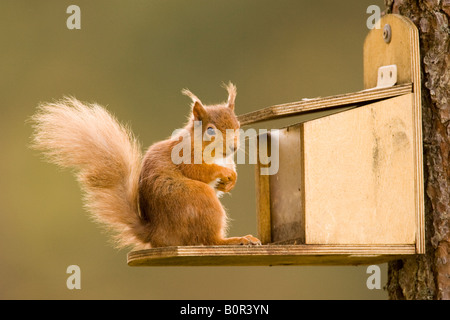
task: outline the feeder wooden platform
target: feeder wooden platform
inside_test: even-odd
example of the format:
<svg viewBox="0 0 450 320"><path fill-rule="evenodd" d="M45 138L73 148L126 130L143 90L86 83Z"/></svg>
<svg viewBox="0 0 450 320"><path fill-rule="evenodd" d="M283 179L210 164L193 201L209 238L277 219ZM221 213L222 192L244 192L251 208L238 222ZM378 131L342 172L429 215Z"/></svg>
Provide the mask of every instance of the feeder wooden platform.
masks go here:
<svg viewBox="0 0 450 320"><path fill-rule="evenodd" d="M375 264L397 259L402 255L415 253L415 245L409 245L369 246L341 245L262 245L260 246L188 246L166 247L129 252L127 261L129 266L279 266L302 265L354 265Z"/></svg>

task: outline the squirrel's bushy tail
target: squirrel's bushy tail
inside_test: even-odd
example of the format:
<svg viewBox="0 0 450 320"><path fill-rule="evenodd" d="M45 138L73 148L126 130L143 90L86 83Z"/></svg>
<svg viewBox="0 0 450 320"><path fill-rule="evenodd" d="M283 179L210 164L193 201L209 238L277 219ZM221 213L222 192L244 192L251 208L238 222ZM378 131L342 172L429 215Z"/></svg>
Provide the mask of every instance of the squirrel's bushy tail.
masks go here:
<svg viewBox="0 0 450 320"><path fill-rule="evenodd" d="M39 106L37 112L32 118L34 131L32 147L39 150L43 151L49 161L63 167L75 168L77 178L85 194L84 198L86 207L94 219L104 225L114 233L114 237L117 247L133 246L139 248L149 247L145 242L145 223L140 219L138 205L138 184L142 158L140 146L130 130L122 125L109 113L102 107L96 104L84 104L74 98L65 98L53 103L44 103Z"/></svg>

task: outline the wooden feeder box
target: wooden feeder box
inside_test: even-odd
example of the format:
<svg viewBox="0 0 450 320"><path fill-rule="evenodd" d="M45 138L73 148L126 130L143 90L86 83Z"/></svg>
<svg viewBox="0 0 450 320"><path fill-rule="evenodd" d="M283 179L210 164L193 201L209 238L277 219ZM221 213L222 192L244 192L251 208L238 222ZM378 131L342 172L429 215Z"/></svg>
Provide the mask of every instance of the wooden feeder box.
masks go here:
<svg viewBox="0 0 450 320"><path fill-rule="evenodd" d="M307 113L314 115L307 120L267 134L278 134L279 166L278 173L271 175L261 175L262 163L256 165L258 233L263 246L210 246L166 247L130 252L128 256L128 265L135 266L243 265L337 265L376 264L408 255L425 253L424 218L420 76L418 31L412 22L400 15L385 15L380 21L382 28L370 30L364 44L364 91L323 98L311 99L270 107L240 116L241 125L250 125L258 122ZM262 146L272 152L274 147L268 143ZM330 110L324 117L324 110Z"/></svg>

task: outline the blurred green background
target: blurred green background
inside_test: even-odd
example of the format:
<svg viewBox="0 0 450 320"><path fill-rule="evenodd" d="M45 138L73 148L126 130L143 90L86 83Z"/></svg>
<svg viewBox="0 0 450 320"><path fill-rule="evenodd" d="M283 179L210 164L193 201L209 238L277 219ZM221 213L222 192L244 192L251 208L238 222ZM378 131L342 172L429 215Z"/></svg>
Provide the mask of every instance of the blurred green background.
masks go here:
<svg viewBox="0 0 450 320"><path fill-rule="evenodd" d="M122 1L112 0L33 1L1 0L0 5L0 148L0 299L386 299L388 294L383 290L369 290L366 286L366 267L183 267L131 268L126 265L126 250L117 251L108 244L108 238L88 217L82 207L80 190L72 175L42 161L38 153L29 149L31 129L26 120L33 114L38 103L72 95L84 101L95 101L105 106L124 122L129 123L145 147L167 137L183 124L189 111L190 100L180 94L182 88L188 87L207 104L226 100L226 93L220 84L232 80L238 87L236 111L241 114L267 106L302 99L362 90L362 47L366 33L367 7L373 3L384 9L382 0L319 0L315 1L215 0ZM233 193L222 198L232 219L230 236L256 233L254 170L253 165L238 165L239 179ZM66 268L73 263L81 267L81 290L68 290ZM71 3L81 7L81 30L68 30L66 9ZM295 123L295 118L269 124L274 126ZM382 266L382 285L386 284L387 266Z"/></svg>

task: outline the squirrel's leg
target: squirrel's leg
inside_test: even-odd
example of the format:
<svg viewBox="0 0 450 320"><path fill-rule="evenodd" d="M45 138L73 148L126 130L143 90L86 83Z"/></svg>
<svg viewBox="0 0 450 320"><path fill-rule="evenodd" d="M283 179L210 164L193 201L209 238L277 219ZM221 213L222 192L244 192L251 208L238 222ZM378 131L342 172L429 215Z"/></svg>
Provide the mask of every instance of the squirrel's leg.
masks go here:
<svg viewBox="0 0 450 320"><path fill-rule="evenodd" d="M176 197L178 199L177 203L186 203L185 207L192 207L193 199L195 200L198 218L194 224L189 227L190 234L183 243L194 244L198 242L203 244L216 245L261 245L260 240L250 235L242 237L234 237L226 238L223 231L226 230L226 213L215 193L210 187L198 181L207 176L200 173L202 170L204 174L211 174L210 178L214 179L218 178L225 179L226 175L222 174L218 176L213 176L220 171L234 174L230 179L236 179L235 172L230 169L224 167L213 165L186 165L183 174L193 180L185 181L185 188L183 193ZM183 215L177 222L181 221L186 217ZM208 172L210 168L212 172Z"/></svg>

